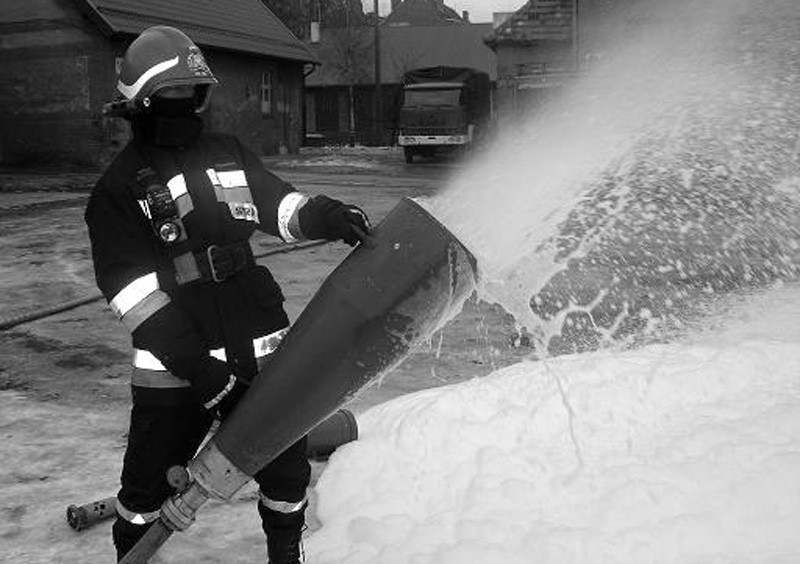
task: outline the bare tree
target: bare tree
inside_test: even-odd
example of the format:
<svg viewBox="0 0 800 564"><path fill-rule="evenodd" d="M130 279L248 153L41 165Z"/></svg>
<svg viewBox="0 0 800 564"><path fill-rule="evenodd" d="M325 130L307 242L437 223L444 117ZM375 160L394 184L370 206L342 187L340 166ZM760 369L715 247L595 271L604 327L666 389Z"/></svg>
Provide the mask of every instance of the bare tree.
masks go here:
<svg viewBox="0 0 800 564"><path fill-rule="evenodd" d="M349 111L349 142L352 146L355 141L355 87L359 84L366 84L372 82L372 71L371 58L374 51L374 41L369 27L353 25L348 18L344 27L325 30L329 40L329 48L323 54L323 63L337 75L339 82L347 85L348 89Z"/></svg>
<svg viewBox="0 0 800 564"><path fill-rule="evenodd" d="M297 1L275 0L261 0L298 38L305 39L309 37L310 21L320 22L321 27L334 28L366 25L365 17L361 0L301 0Z"/></svg>

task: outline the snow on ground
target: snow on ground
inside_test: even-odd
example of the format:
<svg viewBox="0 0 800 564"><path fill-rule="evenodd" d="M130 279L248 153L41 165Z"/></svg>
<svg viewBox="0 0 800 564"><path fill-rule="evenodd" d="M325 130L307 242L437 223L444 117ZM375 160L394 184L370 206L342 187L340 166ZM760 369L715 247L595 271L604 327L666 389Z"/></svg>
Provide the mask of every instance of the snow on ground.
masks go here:
<svg viewBox="0 0 800 564"><path fill-rule="evenodd" d="M518 563L779 563L800 562L800 310L800 286L793 285L738 299L718 326L678 343L655 345L625 352L598 352L516 364L481 379L411 394L375 407L360 417L360 439L337 450L317 485L317 514L323 526L305 542L310 564L343 563L411 564Z"/></svg>
<svg viewBox="0 0 800 564"><path fill-rule="evenodd" d="M304 169L319 167L329 167L337 169L362 170L375 170L384 168L387 162L399 162L403 160L402 152L396 147L369 147L357 145L353 147L346 146L324 147L306 147L301 150L300 155L283 155L269 158L268 162L274 166L285 169Z"/></svg>

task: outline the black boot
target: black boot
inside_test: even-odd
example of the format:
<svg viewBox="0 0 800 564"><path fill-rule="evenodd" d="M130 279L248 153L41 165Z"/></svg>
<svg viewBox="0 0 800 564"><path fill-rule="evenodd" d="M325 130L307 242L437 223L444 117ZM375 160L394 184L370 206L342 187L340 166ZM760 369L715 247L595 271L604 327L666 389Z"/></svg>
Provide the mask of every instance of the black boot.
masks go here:
<svg viewBox="0 0 800 564"><path fill-rule="evenodd" d="M305 505L299 510L287 514L266 508L262 503L258 503L258 510L262 520L262 526L267 538L268 560L269 564L298 564L304 560L301 538L305 523Z"/></svg>
<svg viewBox="0 0 800 564"><path fill-rule="evenodd" d="M119 562L136 544L144 535L153 523L149 523L145 525L137 525L129 522L119 517L118 516L112 527L112 537L117 553L117 562Z"/></svg>

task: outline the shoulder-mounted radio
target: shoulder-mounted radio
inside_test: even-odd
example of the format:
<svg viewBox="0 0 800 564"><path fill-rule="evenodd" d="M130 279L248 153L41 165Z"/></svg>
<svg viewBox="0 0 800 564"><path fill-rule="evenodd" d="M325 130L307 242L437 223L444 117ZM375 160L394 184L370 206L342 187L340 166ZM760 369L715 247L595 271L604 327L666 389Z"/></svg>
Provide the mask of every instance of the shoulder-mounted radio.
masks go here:
<svg viewBox="0 0 800 564"><path fill-rule="evenodd" d="M184 241L188 238L185 226L179 215L178 208L169 187L162 183L152 169L145 169L139 173L138 181L144 190L144 202L146 206L146 213L156 234L161 242L168 245Z"/></svg>

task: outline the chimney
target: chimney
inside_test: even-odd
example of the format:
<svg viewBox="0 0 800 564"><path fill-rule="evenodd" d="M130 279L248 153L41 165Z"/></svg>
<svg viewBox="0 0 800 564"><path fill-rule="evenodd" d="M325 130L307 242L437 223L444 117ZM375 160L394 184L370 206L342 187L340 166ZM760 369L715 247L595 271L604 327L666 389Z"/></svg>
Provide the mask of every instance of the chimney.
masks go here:
<svg viewBox="0 0 800 564"><path fill-rule="evenodd" d="M316 21L312 21L310 24L310 41L315 44L320 42L320 22Z"/></svg>
<svg viewBox="0 0 800 564"><path fill-rule="evenodd" d="M463 21L468 23L470 21L469 18L469 11L464 10L463 12L462 10L462 17Z"/></svg>

